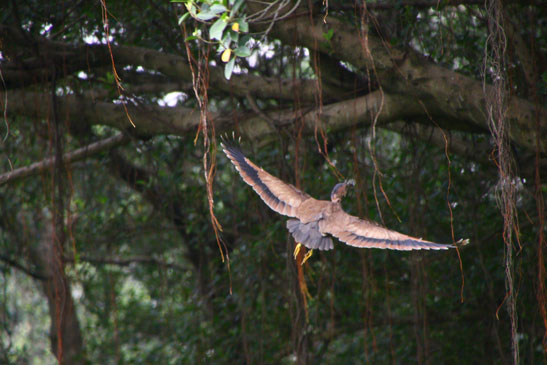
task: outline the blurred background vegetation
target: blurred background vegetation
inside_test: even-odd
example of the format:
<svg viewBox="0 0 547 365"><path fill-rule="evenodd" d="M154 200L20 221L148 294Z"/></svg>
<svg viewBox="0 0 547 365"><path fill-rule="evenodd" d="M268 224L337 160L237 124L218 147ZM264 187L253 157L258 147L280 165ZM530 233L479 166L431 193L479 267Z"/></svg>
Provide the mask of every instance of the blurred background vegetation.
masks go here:
<svg viewBox="0 0 547 365"><path fill-rule="evenodd" d="M546 190L546 7L539 1L496 2L470 1L276 1L268 5L251 1L42 1L24 0L0 4L0 59L2 112L0 198L0 363L13 364L152 364L204 363L208 364L515 363L546 363L545 221L543 200ZM403 252L354 248L336 242L334 251L316 252L302 269L309 296L304 294L284 218L269 210L216 147L218 134L233 131L242 136L242 149L257 165L322 200L342 177L356 179L357 187L342 204L348 212L377 221L399 231L441 243L469 237L472 243L458 252ZM481 94L483 83L500 92L497 100ZM217 243L210 208L223 229ZM506 43L488 43L502 32ZM492 25L502 18L502 31ZM497 120L489 111L502 110Z"/></svg>

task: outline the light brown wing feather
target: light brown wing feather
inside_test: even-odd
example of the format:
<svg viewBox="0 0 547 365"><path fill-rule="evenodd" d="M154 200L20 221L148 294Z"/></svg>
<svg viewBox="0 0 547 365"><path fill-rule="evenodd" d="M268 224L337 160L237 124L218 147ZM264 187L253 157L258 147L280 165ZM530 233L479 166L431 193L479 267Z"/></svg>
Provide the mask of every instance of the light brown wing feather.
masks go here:
<svg viewBox="0 0 547 365"><path fill-rule="evenodd" d="M439 244L406 235L386 228L374 222L357 218L342 211L331 214L324 223L320 225L322 232L330 234L349 245L357 247L370 248L376 248L398 250L441 250L455 247L450 244Z"/></svg>
<svg viewBox="0 0 547 365"><path fill-rule="evenodd" d="M244 181L252 187L269 207L278 213L292 217L296 217L296 210L301 203L310 198L307 194L302 192L292 185L284 182L270 174L245 157L241 151L236 145L225 142L221 144L224 152L234 165Z"/></svg>

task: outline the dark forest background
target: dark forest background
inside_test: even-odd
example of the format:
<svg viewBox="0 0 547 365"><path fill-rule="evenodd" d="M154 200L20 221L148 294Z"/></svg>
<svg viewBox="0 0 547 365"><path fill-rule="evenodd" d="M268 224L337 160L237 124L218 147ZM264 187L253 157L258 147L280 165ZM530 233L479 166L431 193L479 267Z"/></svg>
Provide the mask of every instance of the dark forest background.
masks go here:
<svg viewBox="0 0 547 365"><path fill-rule="evenodd" d="M22 1L0 3L0 156L0 364L146 363L263 364L441 363L536 364L547 363L545 196L547 189L547 7L543 1L460 0L310 1L277 0L272 2L234 0L182 1ZM336 241L334 251L317 252L302 266L292 257L295 243L285 229L285 219L271 211L242 180L218 147L220 134L242 137L242 150L259 166L319 199L328 199L332 186L345 178L354 178L358 184L342 204L349 213L373 219L401 232L443 243L470 237L471 244L457 251L407 252L352 248Z"/></svg>

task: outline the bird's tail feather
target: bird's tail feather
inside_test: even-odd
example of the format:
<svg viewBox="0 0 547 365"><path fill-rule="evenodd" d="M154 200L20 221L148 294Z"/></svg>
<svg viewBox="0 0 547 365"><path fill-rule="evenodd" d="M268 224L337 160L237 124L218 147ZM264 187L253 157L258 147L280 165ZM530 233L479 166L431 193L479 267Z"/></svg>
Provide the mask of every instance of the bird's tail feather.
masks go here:
<svg viewBox="0 0 547 365"><path fill-rule="evenodd" d="M302 243L306 247L310 249L329 250L333 248L333 243L331 238L327 236L323 236L319 230L318 222L303 223L296 219L291 219L287 221L287 227L289 231L297 242Z"/></svg>

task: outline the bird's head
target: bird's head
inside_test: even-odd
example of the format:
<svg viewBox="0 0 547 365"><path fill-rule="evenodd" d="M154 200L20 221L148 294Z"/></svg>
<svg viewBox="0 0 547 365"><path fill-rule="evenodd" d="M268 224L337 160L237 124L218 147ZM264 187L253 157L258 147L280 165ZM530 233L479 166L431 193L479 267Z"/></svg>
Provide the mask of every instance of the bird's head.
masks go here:
<svg viewBox="0 0 547 365"><path fill-rule="evenodd" d="M335 185L331 193L331 201L335 203L337 203L341 202L342 198L346 195L349 189L349 186L355 186L355 181L352 179L343 182Z"/></svg>

